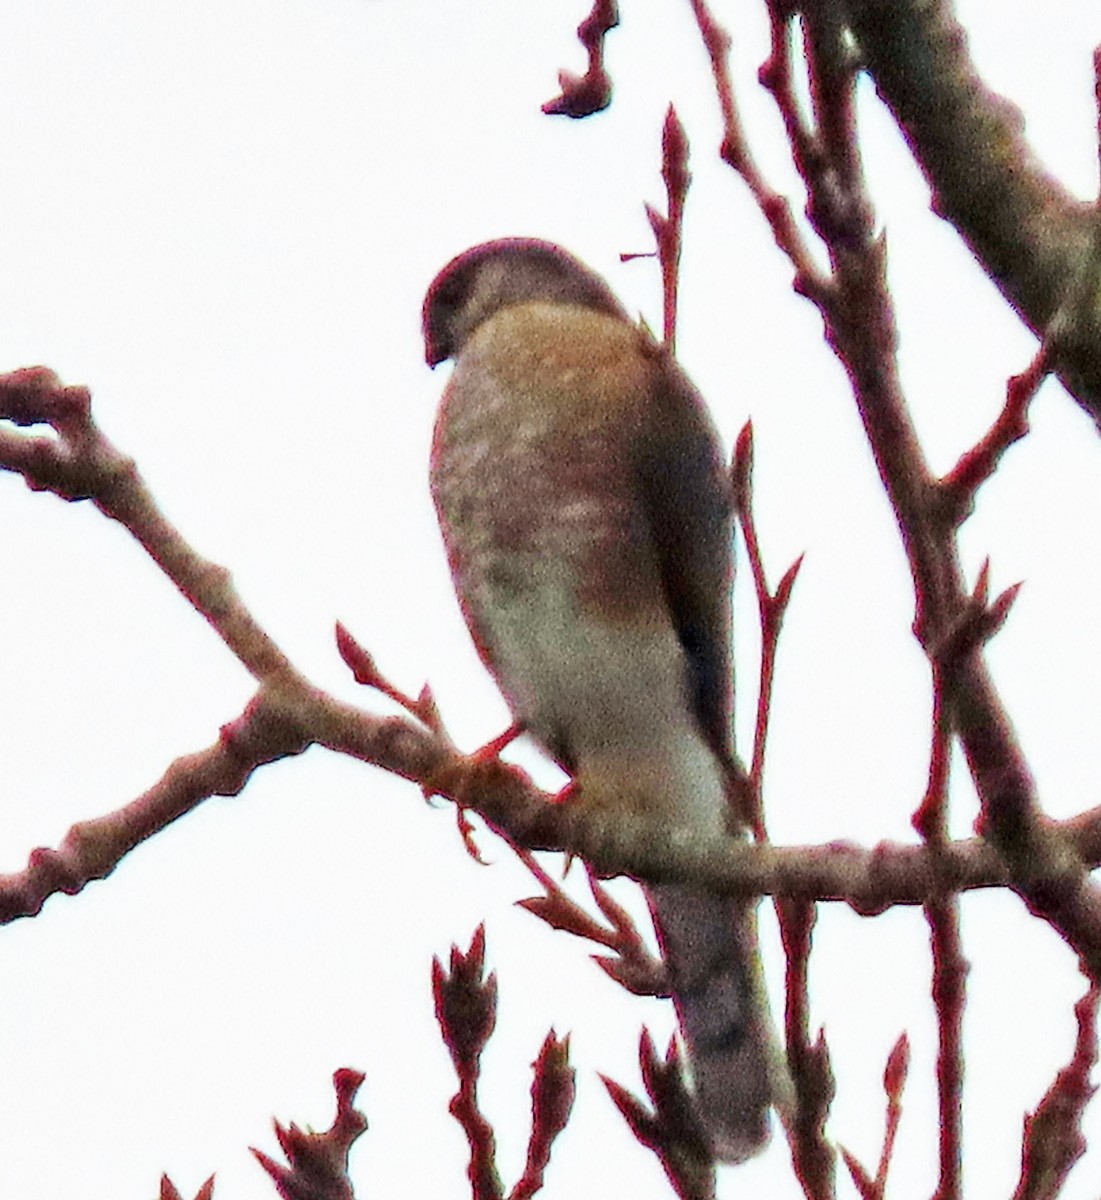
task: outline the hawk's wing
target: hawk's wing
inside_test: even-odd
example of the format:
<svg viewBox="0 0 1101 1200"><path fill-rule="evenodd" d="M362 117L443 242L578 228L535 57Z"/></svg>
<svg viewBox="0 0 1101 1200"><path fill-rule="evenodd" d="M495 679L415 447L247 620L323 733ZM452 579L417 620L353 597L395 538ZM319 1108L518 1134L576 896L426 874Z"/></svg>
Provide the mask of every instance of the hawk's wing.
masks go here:
<svg viewBox="0 0 1101 1200"><path fill-rule="evenodd" d="M654 346L653 403L647 407L657 425L639 440L637 466L661 574L676 632L689 660L693 706L708 743L724 763L732 767L733 664L731 654L731 590L733 579L733 500L731 479L721 456L719 440L701 397L675 362L662 348Z"/></svg>

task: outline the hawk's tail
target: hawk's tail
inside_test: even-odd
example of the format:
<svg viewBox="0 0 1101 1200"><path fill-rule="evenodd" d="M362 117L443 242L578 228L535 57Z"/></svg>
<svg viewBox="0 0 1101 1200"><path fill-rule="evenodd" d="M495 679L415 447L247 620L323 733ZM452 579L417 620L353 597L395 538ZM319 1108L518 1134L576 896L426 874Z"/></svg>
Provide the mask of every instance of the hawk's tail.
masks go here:
<svg viewBox="0 0 1101 1200"><path fill-rule="evenodd" d="M692 1072L699 1114L711 1140L713 1153L720 1161L737 1162L749 1158L764 1146L769 1134L768 1108L777 1100L778 1055L760 969L756 932L756 902L715 895L704 890L682 885L648 885L647 892L671 981L671 989Z"/></svg>

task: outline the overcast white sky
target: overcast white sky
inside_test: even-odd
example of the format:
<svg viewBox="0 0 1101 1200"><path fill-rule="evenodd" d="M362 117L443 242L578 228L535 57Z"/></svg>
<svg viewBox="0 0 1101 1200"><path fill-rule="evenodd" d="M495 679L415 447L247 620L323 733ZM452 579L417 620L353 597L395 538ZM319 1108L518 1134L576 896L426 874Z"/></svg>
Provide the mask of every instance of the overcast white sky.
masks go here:
<svg viewBox="0 0 1101 1200"><path fill-rule="evenodd" d="M757 432L757 517L772 578L806 551L781 650L767 784L771 828L778 842L902 839L925 781L929 698L904 562L840 373L740 183L714 160L719 131L705 60L685 3L629 5L607 48L618 93L612 110L583 124L540 116L560 66L582 66L573 30L587 5L439 0L6 0L0 17L0 370L42 362L91 389L102 428L137 461L166 511L203 554L230 567L246 600L300 667L319 683L378 710L384 703L350 684L332 645L333 620L342 619L407 691L430 680L454 738L471 748L502 728L507 715L473 655L453 601L425 484L428 438L443 375L424 368L417 324L425 285L452 254L487 237L530 233L562 242L605 274L628 306L660 325L657 268L617 256L651 246L642 202L661 203L659 135L666 104L676 102L693 147L679 350L729 443L750 414ZM165 1170L188 1197L213 1170L224 1200L274 1196L246 1146L276 1153L269 1118L328 1126L333 1069L351 1065L368 1073L359 1101L372 1123L352 1157L361 1195L460 1197L466 1194L464 1143L445 1109L455 1082L430 1012L429 961L485 921L502 1004L483 1089L509 1186L523 1161L530 1063L548 1027L570 1032L580 1083L574 1119L555 1151L546 1196L668 1196L657 1162L631 1140L594 1073L636 1085L638 1029L671 1030L667 1008L627 997L586 960L586 949L513 907L536 889L503 848L483 838L490 869L465 859L449 808L427 808L415 787L314 750L261 771L240 798L214 800L133 854L112 878L0 932L0 1194L40 1200L150 1198ZM69 824L130 801L177 756L207 745L250 696L250 680L125 535L96 514L0 478L3 769L0 871L19 870L33 846L58 844ZM1010 453L962 537L970 576L989 554L994 588L1027 583L990 656L1052 815L1096 804L1100 702L1095 598L1101 583L1096 511L1101 445L1082 413L1050 382L1035 402L1033 434ZM926 189L868 88L860 114L902 322L902 371L934 467L944 471L984 430L1035 346L947 228L929 214ZM1011 898L979 894L963 901L969 983L965 1182L978 1200L1013 1192L1020 1124L1069 1054L1079 981L1069 951ZM831 1133L871 1166L879 1155L884 1057L903 1028L915 1049L894 1181L899 1200L929 1195L936 1173L926 932L916 910L865 920L837 907L823 912L812 962L814 1021L826 1026L839 1083ZM1097 191L1090 53L1101 38L1101 9L1085 0L1038 6L968 0L959 7L989 80L1023 106L1034 143L1055 172L1082 197ZM761 160L790 189L775 117L753 78L766 50L758 0L715 5L735 35L734 65ZM798 1195L779 1138L762 1159L724 1177L720 1194ZM737 600L741 680L754 679L755 633L744 579ZM1066 1196L1096 1196L1101 1152L1080 1164ZM974 800L958 771L953 829L969 831ZM782 960L766 918L766 956L775 983ZM743 730L753 712L751 684L738 699ZM1086 1131L1101 1144L1096 1106Z"/></svg>

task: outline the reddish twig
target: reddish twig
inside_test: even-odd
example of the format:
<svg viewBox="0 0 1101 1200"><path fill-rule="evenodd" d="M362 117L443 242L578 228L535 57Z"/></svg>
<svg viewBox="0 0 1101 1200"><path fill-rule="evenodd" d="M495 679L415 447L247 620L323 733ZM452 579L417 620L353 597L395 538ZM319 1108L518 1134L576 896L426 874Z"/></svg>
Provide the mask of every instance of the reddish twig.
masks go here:
<svg viewBox="0 0 1101 1200"><path fill-rule="evenodd" d="M1048 341L1058 311L1083 278L1087 283L1074 316L1062 331L1054 361L1062 382L1096 422L1101 414L1101 365L1097 273L1101 263L1089 263L1096 241L1096 205L1078 200L1039 160L1025 137L1025 121L1018 107L988 87L971 56L967 37L950 0L842 0L842 6L878 95L895 118L904 139L931 188L933 211L954 225L988 275L1029 328Z"/></svg>
<svg viewBox="0 0 1101 1200"><path fill-rule="evenodd" d="M466 953L452 947L449 971L445 971L438 958L433 961L432 983L437 1019L459 1080L459 1088L448 1109L464 1129L470 1150L468 1173L474 1200L502 1200L503 1190L495 1160L496 1146L494 1130L478 1106L477 1089L482 1054L495 1026L497 1003L496 975L484 976L485 929L479 926ZM568 1122L575 1094L575 1072L569 1062L569 1039L558 1039L551 1030L546 1037L534 1063L531 1093L532 1123L523 1175L509 1194L509 1200L527 1200L542 1188L554 1141Z"/></svg>
<svg viewBox="0 0 1101 1200"><path fill-rule="evenodd" d="M252 1153L272 1179L280 1196L288 1200L354 1200L354 1192L347 1173L348 1159L353 1143L367 1128L367 1118L352 1106L355 1096L364 1079L363 1073L342 1068L333 1074L333 1084L337 1099L337 1111L332 1127L321 1133L301 1129L293 1123L285 1127L274 1121L275 1134L289 1165L285 1167L259 1150L252 1149Z"/></svg>
<svg viewBox="0 0 1101 1200"><path fill-rule="evenodd" d="M403 717L378 717L325 694L294 671L231 589L216 585L229 578L224 569L205 562L181 539L144 490L125 503L117 518L154 546L157 563L185 595L193 595L221 639L257 672L271 671L239 719L226 725L214 747L175 761L149 791L115 813L73 826L58 850L35 850L25 871L0 878L0 923L39 912L46 897L61 891L72 894L111 871L128 851L210 796L237 794L257 767L317 744L387 770L480 815L509 842L531 849L565 851L580 855L601 874L625 874L646 882L690 881L733 894L843 900L860 912L877 913L896 903L919 904L941 891L1006 885L1010 880L1009 865L978 838L954 842L933 858L926 848L882 845L871 850L845 845L779 848L748 845L735 838L700 839L698 830L663 827L660 839L643 819L599 821L572 804L556 804L518 769L493 758L462 755L445 736ZM0 410L20 424L52 423L59 437L34 439L0 427L0 468L25 472L30 485L68 497L115 495L137 477L125 458L89 424L85 390L63 388L49 371L35 369L0 378ZM1101 865L1101 809L1061 823L1044 822L1043 836L1068 862Z"/></svg>
<svg viewBox="0 0 1101 1200"><path fill-rule="evenodd" d="M884 843L870 849L836 841L823 846L762 847L726 837L710 843L666 829L658 840L646 824L627 821L593 827L572 805L558 805L509 764L468 759L440 738L402 718L378 718L307 687L300 692L265 688L211 749L176 760L150 791L119 811L73 826L58 850L35 850L25 871L0 877L0 924L37 913L50 894L79 892L89 881L107 876L127 852L211 795L237 795L257 766L319 744L404 777L480 815L513 846L577 853L609 874L626 874L641 881L691 881L735 895L785 895L797 900L841 900L863 914L876 914L896 904L923 904L942 892L1007 886L1011 879L1004 859L979 837L952 842L933 854L928 847ZM1091 810L1064 822L1046 822L1047 835L1077 861L1101 867L1101 809Z"/></svg>
<svg viewBox="0 0 1101 1200"><path fill-rule="evenodd" d="M238 659L258 681L292 669L288 660L243 606L227 570L198 556L159 510L132 459L121 454L102 434L91 416L89 391L83 387L64 387L52 370L35 366L0 376L0 416L22 426L49 424L57 438L26 435L0 428L0 470L18 471L33 490L47 490L70 502L88 499L106 516L126 527L194 609L201 613Z"/></svg>
<svg viewBox="0 0 1101 1200"><path fill-rule="evenodd" d="M781 1112L790 1145L794 1170L808 1200L832 1200L835 1194L835 1170L833 1149L825 1135L824 1127L835 1092L835 1085L827 1043L821 1029L813 1043L810 1038L808 973L812 936L817 914L815 905L783 899L777 902L776 907L786 962L784 1031L787 1061L794 1092L794 1107L791 1113Z"/></svg>
<svg viewBox="0 0 1101 1200"><path fill-rule="evenodd" d="M909 1058L909 1045L907 1035L902 1033L891 1050L884 1072L883 1085L887 1101L884 1137L879 1163L875 1177L870 1177L856 1158L842 1146L840 1151L854 1184L861 1196L861 1200L883 1200L888 1173L901 1116L901 1096L908 1072Z"/></svg>
<svg viewBox="0 0 1101 1200"><path fill-rule="evenodd" d="M119 811L72 826L58 850L35 849L25 870L0 877L0 925L39 912L46 898L57 893L76 894L90 881L106 877L130 850L212 795L238 795L256 767L318 744L394 773L481 815L493 830L515 846L579 854L606 875L623 874L644 882L688 881L736 895L781 895L801 900L837 900L864 914L877 914L896 904L923 904L939 892L1006 886L1012 881L1005 860L979 837L952 842L934 856L927 847L883 843L871 849L837 841L821 846L764 847L728 837L710 841L666 827L658 840L645 821L595 825L571 805L556 805L515 766L465 757L445 740L400 717L379 718L302 684L302 689L265 687L211 749L176 760L152 788ZM1075 861L1101 867L1101 809L1094 809L1064 822L1045 822L1046 835Z"/></svg>
<svg viewBox="0 0 1101 1200"><path fill-rule="evenodd" d="M936 1070L938 1089L939 1138L939 1177L935 1200L957 1200L961 1193L963 1048L962 1043L962 1021L968 965L962 954L959 927L958 900L954 897L929 902L925 909L930 935L933 963L932 997L938 1022L938 1048Z"/></svg>
<svg viewBox="0 0 1101 1200"><path fill-rule="evenodd" d="M688 140L674 107L669 105L664 123L662 141L662 174L667 196L667 216L648 204L644 207L654 236L663 281L663 342L670 353L675 353L675 345L678 299L679 267L682 243L684 205L691 178L688 168Z"/></svg>
<svg viewBox="0 0 1101 1200"><path fill-rule="evenodd" d="M884 1191L901 1116L901 1098L908 1074L910 1054L908 1036L902 1033L891 1050L884 1072L883 1085L887 1101L887 1107L884 1140L876 1176L876 1183L881 1197Z"/></svg>
<svg viewBox="0 0 1101 1200"><path fill-rule="evenodd" d="M459 1080L459 1088L448 1109L462 1127L469 1145L470 1159L467 1172L474 1200L502 1200L503 1190L495 1162L496 1144L493 1129L478 1107L477 1092L481 1055L495 1026L497 999L496 975L484 976L485 926L479 926L466 954L453 945L450 958L450 971L446 971L438 958L433 959L432 984L437 1019Z"/></svg>
<svg viewBox="0 0 1101 1200"><path fill-rule="evenodd" d="M691 1094L687 1086L675 1041L670 1040L664 1061L658 1056L649 1033L644 1030L640 1039L640 1062L645 1089L653 1107L649 1108L619 1084L603 1075L601 1080L638 1141L656 1154L676 1195L683 1200L715 1200L715 1169L706 1134L699 1121Z"/></svg>
<svg viewBox="0 0 1101 1200"><path fill-rule="evenodd" d="M732 478L735 512L745 538L757 602L761 634L761 655L750 776L753 809L751 825L755 838L763 842L767 837L763 808L760 799L776 657L781 626L802 561L802 555L788 568L774 593L769 590L757 533L752 501L753 441L752 421L746 421L736 442L732 466Z"/></svg>
<svg viewBox="0 0 1101 1200"><path fill-rule="evenodd" d="M518 905L552 927L594 942L614 952L613 956L592 955L595 963L619 984L636 995L668 995L668 983L663 963L649 954L631 917L587 867L588 882L595 901L610 924L610 928L599 923L558 884L539 864L530 851L514 846L516 854L544 889L546 895L517 901Z"/></svg>
<svg viewBox="0 0 1101 1200"><path fill-rule="evenodd" d="M914 630L928 651L942 643L968 607L953 532L937 506L937 489L913 427L897 375L895 318L885 280L885 242L876 236L855 147L851 100L853 65L835 7L822 5L802 12L810 63L813 106L819 127L811 145L817 154L804 153L802 135L792 153L809 192L808 215L827 249L833 271L832 287L815 295L826 324L827 338L847 371L872 453L895 514L914 580L917 611ZM982 804L981 827L1005 857L1014 887L1035 914L1050 922L1079 955L1084 969L1093 979L1101 978L1101 893L1090 884L1084 870L1040 818L1032 776L977 648L961 670L951 715ZM774 94L792 128L800 122L791 87L774 86ZM774 19L787 23L792 13L773 4Z"/></svg>
<svg viewBox="0 0 1101 1200"><path fill-rule="evenodd" d="M1075 1006L1078 1029L1073 1056L1067 1067L1061 1070L1036 1109L1024 1122L1021 1176L1012 1200L1054 1200L1061 1190L1069 1172L1086 1151L1086 1142L1081 1129L1081 1119L1086 1106L1097 1090L1090 1082L1090 1075L1097 1058L1097 1012L1101 990L1094 984Z"/></svg>
<svg viewBox="0 0 1101 1200"><path fill-rule="evenodd" d="M1022 586L1020 582L1003 590L992 602L989 598L989 560L984 560L971 593L963 597L953 618L942 626L935 639L925 639L925 649L934 669L934 679L945 676L948 669L954 673L954 703L958 704L960 682L974 657L1004 624ZM914 824L917 831L922 832L921 825ZM915 813L915 822L921 816Z"/></svg>
<svg viewBox="0 0 1101 1200"><path fill-rule="evenodd" d="M167 1175L161 1175L159 1200L183 1200L183 1197ZM214 1176L212 1175L204 1183L196 1194L193 1200L213 1200L214 1190Z"/></svg>
<svg viewBox="0 0 1101 1200"><path fill-rule="evenodd" d="M766 0L769 20L769 55L758 70L758 81L772 96L783 124L792 158L801 176L819 172L821 157L814 133L801 113L796 93L792 60L792 43L798 10L795 6L782 0Z"/></svg>
<svg viewBox="0 0 1101 1200"><path fill-rule="evenodd" d="M600 924L559 885L539 864L532 853L522 848L517 848L517 855L531 873L545 890L545 896L527 898L517 901L517 905L554 928L587 939L605 947L615 949L618 943L618 933Z"/></svg>
<svg viewBox="0 0 1101 1200"><path fill-rule="evenodd" d="M932 997L937 1018L938 1048L936 1069L938 1089L939 1176L936 1200L958 1200L960 1193L963 1059L962 1024L967 966L960 945L958 899L947 891L924 906L930 934L932 965ZM962 664L973 654L974 645L957 638L930 657L933 669L933 715L929 777L925 795L911 822L935 854L947 844L947 811L952 729L950 697ZM979 610L985 611L986 575L983 571L976 592Z"/></svg>
<svg viewBox="0 0 1101 1200"><path fill-rule="evenodd" d="M795 290L800 294L815 298L828 289L828 283L815 264L809 248L794 218L789 201L769 185L756 163L745 135L728 69L727 60L731 42L729 34L714 20L704 0L689 0L710 61L713 79L721 113L723 129L720 157L740 175L768 223L776 243L792 263L795 270Z"/></svg>
<svg viewBox="0 0 1101 1200"><path fill-rule="evenodd" d="M358 642L342 623L337 622L335 628L336 645L341 658L353 673L353 677L358 684L373 688L393 701L432 731L443 734L444 730L440 714L430 687L426 683L416 698L412 698L393 685L379 670L372 655ZM510 729L509 734L500 741L497 752L518 735Z"/></svg>
<svg viewBox="0 0 1101 1200"><path fill-rule="evenodd" d="M976 492L983 483L991 477L1009 446L1024 437L1029 429L1027 414L1030 403L1050 369L1048 349L1042 346L1025 371L1010 378L1007 384L1005 403L997 418L983 438L960 458L952 470L940 480L939 486L945 509L953 525L959 525L972 511Z"/></svg>
<svg viewBox="0 0 1101 1200"><path fill-rule="evenodd" d="M881 1200L880 1194L877 1190L875 1180L869 1176L860 1162L845 1146L839 1146L839 1153L849 1173L851 1179L862 1200Z"/></svg>
<svg viewBox="0 0 1101 1200"><path fill-rule="evenodd" d="M426 682L415 699L399 689L382 674L369 651L359 643L339 621L335 628L337 649L342 659L351 670L356 683L370 687L386 696L432 731L449 742L431 687ZM469 755L470 761L496 761L502 751L524 732L521 724L513 723L501 733ZM482 865L487 865L475 841L475 828L463 806L455 806L456 825L465 850L470 858ZM422 784L422 791L426 799L431 800L433 790Z"/></svg>
<svg viewBox="0 0 1101 1200"><path fill-rule="evenodd" d="M106 878L130 850L155 835L213 795L238 795L256 768L267 762L301 753L309 742L282 708L278 688L261 689L238 719L224 726L216 743L207 749L175 760L156 784L127 805L111 813L77 823L70 828L57 850L41 848L31 851L27 868L17 874L0 876L0 924L38 913L46 899L59 892L75 895L91 881Z"/></svg>
<svg viewBox="0 0 1101 1200"><path fill-rule="evenodd" d="M611 80L604 66L604 40L607 33L619 23L616 0L593 0L592 10L577 28L577 36L587 52L588 63L586 72L582 77L564 69L559 71L558 79L562 94L542 105L542 111L549 115L564 115L575 119L584 118L604 109L610 104L612 93Z"/></svg>
<svg viewBox="0 0 1101 1200"><path fill-rule="evenodd" d="M509 1196L509 1200L528 1200L542 1188L554 1141L568 1121L575 1095L575 1069L569 1065L569 1038L557 1039L551 1031L547 1036L533 1065L534 1075L531 1091L532 1124L524 1172Z"/></svg>
<svg viewBox="0 0 1101 1200"><path fill-rule="evenodd" d="M786 959L787 982L785 1023L788 1066L793 1080L795 1113L780 1112L788 1130L796 1173L811 1200L825 1200L833 1195L832 1153L823 1133L833 1088L825 1042L820 1038L817 1047L810 1046L807 977L811 933L816 916L813 906L778 901L776 908ZM737 438L732 465L732 486L736 516L744 534L758 608L761 636L761 654L749 791L753 807L751 824L756 841L767 841L767 829L761 800L765 750L770 715L775 662L782 622L801 563L801 556L786 572L775 592L769 590L758 538L752 504L753 437L752 422L747 422Z"/></svg>

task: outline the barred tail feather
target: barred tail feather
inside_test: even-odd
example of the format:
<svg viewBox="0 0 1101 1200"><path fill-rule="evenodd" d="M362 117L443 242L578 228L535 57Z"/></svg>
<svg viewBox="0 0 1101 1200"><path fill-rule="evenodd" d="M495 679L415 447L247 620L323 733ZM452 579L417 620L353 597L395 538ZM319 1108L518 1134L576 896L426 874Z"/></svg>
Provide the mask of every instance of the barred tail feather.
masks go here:
<svg viewBox="0 0 1101 1200"><path fill-rule="evenodd" d="M756 903L712 894L686 885L649 885L647 894L671 980L671 990L688 1055L700 1117L710 1137L715 1157L724 1162L740 1162L762 1149L769 1135L768 1109L774 1101L772 1024L764 994L757 951Z"/></svg>

